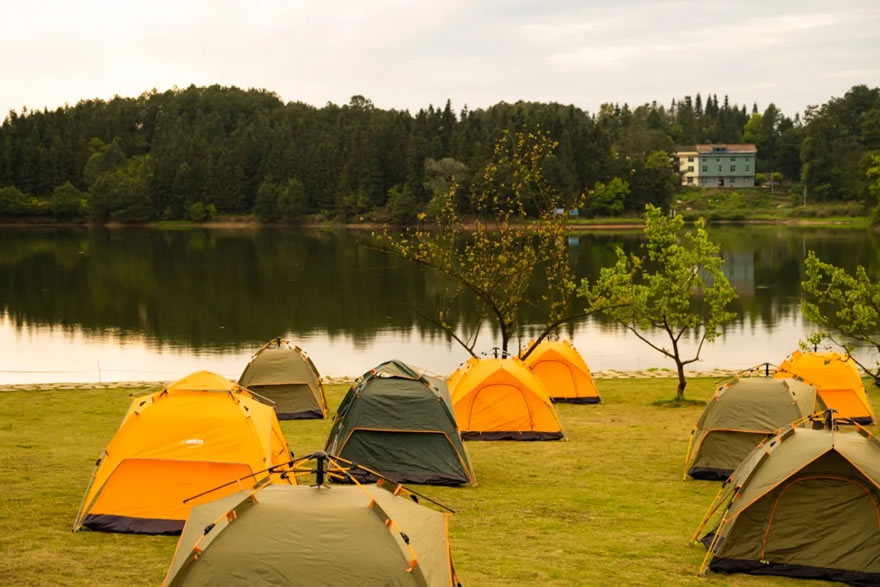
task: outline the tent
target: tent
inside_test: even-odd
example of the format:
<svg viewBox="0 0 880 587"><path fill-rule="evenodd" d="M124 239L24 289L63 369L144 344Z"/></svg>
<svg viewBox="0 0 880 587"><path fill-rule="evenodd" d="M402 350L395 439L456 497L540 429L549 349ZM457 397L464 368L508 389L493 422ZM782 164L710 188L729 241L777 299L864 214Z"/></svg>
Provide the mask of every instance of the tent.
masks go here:
<svg viewBox="0 0 880 587"><path fill-rule="evenodd" d="M286 341L276 337L258 350L244 370L239 380L240 385L274 402L279 419L321 419L326 417L327 402L320 376L312 361L304 351L297 346L292 346Z"/></svg>
<svg viewBox="0 0 880 587"><path fill-rule="evenodd" d="M880 492L880 443L861 427L838 429L838 422L829 422L820 429L809 427L789 427L766 440L748 455L719 493L694 535L694 542L706 528L715 527L700 539L709 548L700 573L709 570L726 573L742 572L757 575L777 575L875 585L880 584L880 515L878 507Z"/></svg>
<svg viewBox="0 0 880 587"><path fill-rule="evenodd" d="M560 417L542 382L518 358L476 358L472 357L451 376L448 382L457 422L465 440L555 440L564 438Z"/></svg>
<svg viewBox="0 0 880 587"><path fill-rule="evenodd" d="M376 485L309 485L289 486L270 484L251 491L242 491L193 508L179 541L164 584L168 586L193 585L272 585L455 586L457 579L451 560L448 530L449 513L435 510L416 503L418 496L401 486L382 480Z"/></svg>
<svg viewBox="0 0 880 587"><path fill-rule="evenodd" d="M544 384L554 402L587 404L600 402L600 396L588 366L576 349L567 341L552 341L544 339L525 359L526 366L533 371ZM535 344L531 340L526 348L530 348Z"/></svg>
<svg viewBox="0 0 880 587"><path fill-rule="evenodd" d="M824 407L814 387L796 379L780 379L772 377L753 376L737 378L719 387L707 405L691 435L686 464L686 474L696 479L723 480L729 476L744 457L762 440L779 429Z"/></svg>
<svg viewBox="0 0 880 587"><path fill-rule="evenodd" d="M457 427L451 400L444 380L428 376L418 369L393 359L376 367L359 379L349 390L339 406L326 446L329 453L358 463L395 482L454 485L474 482L473 472ZM374 475L361 473L361 480L375 480Z"/></svg>
<svg viewBox="0 0 880 587"><path fill-rule="evenodd" d="M871 424L874 420L874 414L856 365L853 360L834 352L823 352L805 353L796 349L779 367L775 376L782 377L796 376L817 387L820 395L829 409L835 410L838 416L851 419L861 424Z"/></svg>
<svg viewBox="0 0 880 587"><path fill-rule="evenodd" d="M120 427L99 459L76 520L74 530L82 526L99 531L152 534L175 534L180 532L190 508L197 503L224 495L222 490L202 499L183 501L223 483L242 478L241 482L228 488L227 492L254 485L254 479L246 477L290 460L289 451L273 409L257 401L244 389L214 373L200 371L175 382L152 394L134 397Z"/></svg>

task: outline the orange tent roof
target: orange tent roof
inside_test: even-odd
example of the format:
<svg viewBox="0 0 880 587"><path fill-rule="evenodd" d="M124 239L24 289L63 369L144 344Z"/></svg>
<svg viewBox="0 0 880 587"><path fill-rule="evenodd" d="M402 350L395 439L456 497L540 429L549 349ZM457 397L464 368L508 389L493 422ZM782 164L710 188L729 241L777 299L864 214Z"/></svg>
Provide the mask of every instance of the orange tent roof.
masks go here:
<svg viewBox="0 0 880 587"><path fill-rule="evenodd" d="M183 503L186 499L223 484L289 461L289 450L272 407L260 403L244 389L218 375L202 371L181 379L152 394L134 398L119 429L105 450L89 486L75 525L97 530L133 533L164 534L179 533L192 506L252 486L259 476L211 493L202 498Z"/></svg>
<svg viewBox="0 0 880 587"><path fill-rule="evenodd" d="M815 386L827 407L836 411L838 417L850 418L861 424L871 424L874 419L874 414L856 365L852 360L836 352L818 352L806 353L796 350L779 365L776 377L788 377L795 376Z"/></svg>
<svg viewBox="0 0 880 587"><path fill-rule="evenodd" d="M599 393L586 362L574 347L567 341L552 341L544 339L523 361L544 384L554 402L581 403L598 403L600 399ZM535 344L531 340L525 348L530 348Z"/></svg>
<svg viewBox="0 0 880 587"><path fill-rule="evenodd" d="M448 383L458 425L465 439L499 440L504 439L527 440L551 440L564 438L561 421L544 385L518 358L471 358L450 377Z"/></svg>

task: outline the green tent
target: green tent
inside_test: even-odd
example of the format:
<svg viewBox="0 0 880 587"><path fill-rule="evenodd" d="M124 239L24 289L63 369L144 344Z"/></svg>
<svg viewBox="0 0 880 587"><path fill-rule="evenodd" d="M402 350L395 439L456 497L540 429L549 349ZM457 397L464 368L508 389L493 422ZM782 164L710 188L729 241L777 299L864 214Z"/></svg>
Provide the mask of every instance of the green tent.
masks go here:
<svg viewBox="0 0 880 587"><path fill-rule="evenodd" d="M168 586L250 585L405 586L422 587L455 585L457 580L451 560L448 530L449 513L427 508L417 502L418 497L401 486L384 481L374 486L352 485L297 485L265 484L257 490L242 491L192 508L180 538L164 584Z"/></svg>
<svg viewBox="0 0 880 587"><path fill-rule="evenodd" d="M326 446L328 453L360 464L395 482L449 485L474 483L474 475L458 429L446 384L443 379L427 376L421 371L402 362L394 360L382 364L364 375L349 390L339 406ZM371 481L376 477L360 470L354 474L362 481Z"/></svg>
<svg viewBox="0 0 880 587"><path fill-rule="evenodd" d="M779 379L767 376L751 376L737 378L718 387L702 414L691 436L686 465L686 474L696 479L723 480L729 476L745 456L762 440L781 428L825 408L814 387L797 379Z"/></svg>
<svg viewBox="0 0 880 587"><path fill-rule="evenodd" d="M270 341L260 348L245 368L238 383L275 404L277 415L280 420L291 419L321 419L326 417L327 403L319 373L306 353L297 346L292 346L285 340L277 338Z"/></svg>
<svg viewBox="0 0 880 587"><path fill-rule="evenodd" d="M694 535L695 542L706 527L715 527L700 539L709 548L700 574L708 570L727 573L740 572L758 575L777 575L875 585L880 583L880 442L862 428L840 432L836 422L822 428L790 427L766 440L751 452L726 483Z"/></svg>

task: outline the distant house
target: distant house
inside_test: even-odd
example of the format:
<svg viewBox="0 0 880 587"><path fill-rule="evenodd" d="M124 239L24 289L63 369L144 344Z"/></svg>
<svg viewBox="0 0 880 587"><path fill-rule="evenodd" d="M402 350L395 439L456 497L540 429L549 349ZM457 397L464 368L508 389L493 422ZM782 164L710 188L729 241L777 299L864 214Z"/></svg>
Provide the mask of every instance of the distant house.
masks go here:
<svg viewBox="0 0 880 587"><path fill-rule="evenodd" d="M675 153L682 176L682 185L698 185L704 187L754 187L756 148L754 144L701 144L693 146L679 147Z"/></svg>
<svg viewBox="0 0 880 587"><path fill-rule="evenodd" d="M699 185L699 162L698 164L699 154L695 147L680 147L675 154L679 162L679 166L682 177L682 185Z"/></svg>

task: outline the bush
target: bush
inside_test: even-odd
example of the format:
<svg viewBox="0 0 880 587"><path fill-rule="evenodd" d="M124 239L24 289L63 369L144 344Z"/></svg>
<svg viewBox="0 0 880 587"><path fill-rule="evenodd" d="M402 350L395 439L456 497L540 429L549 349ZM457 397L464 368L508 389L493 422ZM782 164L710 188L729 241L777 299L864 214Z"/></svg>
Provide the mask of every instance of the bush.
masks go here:
<svg viewBox="0 0 880 587"><path fill-rule="evenodd" d="M104 221L109 219L127 222L141 222L149 220L152 214L152 202L151 193L152 171L150 155L132 158L123 168L113 171L100 174L89 189L89 213L95 220Z"/></svg>
<svg viewBox="0 0 880 587"><path fill-rule="evenodd" d="M766 174L762 173L756 173L755 178L755 185L758 186L762 185L767 182L767 178Z"/></svg>
<svg viewBox="0 0 880 587"><path fill-rule="evenodd" d="M418 203L408 186L404 186L396 185L389 190L387 207L392 221L399 224L407 224L415 221L419 210Z"/></svg>
<svg viewBox="0 0 880 587"><path fill-rule="evenodd" d="M589 191L587 199L586 209L592 216L603 215L616 215L622 212L626 201L630 194L630 187L628 182L618 177L614 177L607 185L601 182L596 182L593 189Z"/></svg>
<svg viewBox="0 0 880 587"><path fill-rule="evenodd" d="M81 218L85 216L87 211L86 198L86 194L77 190L69 181L55 188L49 200L49 211L56 219L66 219Z"/></svg>
<svg viewBox="0 0 880 587"><path fill-rule="evenodd" d="M206 219L207 215L206 209L204 205L200 200L191 204L187 208L187 216L191 221L198 222L202 222Z"/></svg>

